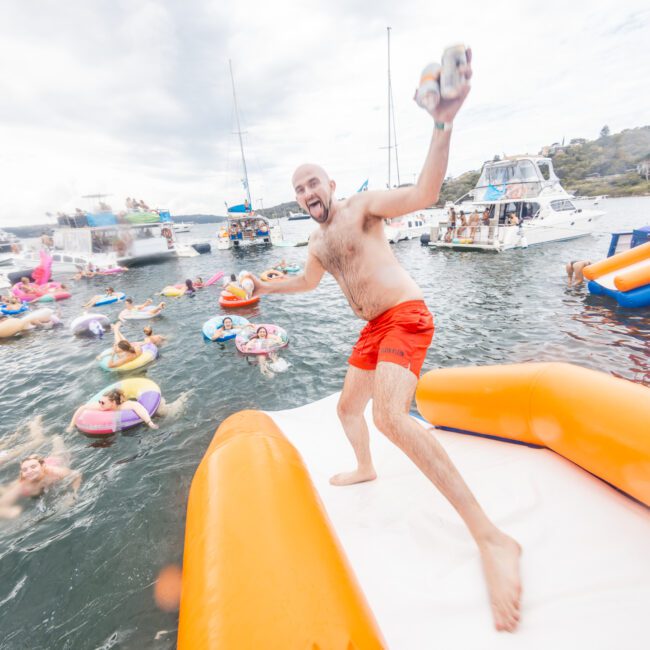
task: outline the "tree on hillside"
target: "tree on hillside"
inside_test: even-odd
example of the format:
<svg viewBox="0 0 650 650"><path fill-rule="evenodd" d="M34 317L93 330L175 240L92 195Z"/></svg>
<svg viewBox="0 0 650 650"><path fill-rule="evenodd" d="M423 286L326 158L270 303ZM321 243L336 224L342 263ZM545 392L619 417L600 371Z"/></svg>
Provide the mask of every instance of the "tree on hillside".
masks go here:
<svg viewBox="0 0 650 650"><path fill-rule="evenodd" d="M600 134L600 138L604 138L610 135L610 130L608 126L606 125L601 129Z"/></svg>

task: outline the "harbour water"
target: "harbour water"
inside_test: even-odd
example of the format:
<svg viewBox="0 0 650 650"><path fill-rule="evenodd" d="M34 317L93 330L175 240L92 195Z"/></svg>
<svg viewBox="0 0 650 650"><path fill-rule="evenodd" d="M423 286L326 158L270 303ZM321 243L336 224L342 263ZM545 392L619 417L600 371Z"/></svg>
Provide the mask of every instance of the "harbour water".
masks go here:
<svg viewBox="0 0 650 650"><path fill-rule="evenodd" d="M158 383L168 403L185 398L185 408L174 416L160 419L158 431L139 428L100 443L78 434L63 434L75 468L85 476L77 501L71 504L54 493L28 503L20 519L0 522L0 649L174 648L177 617L155 609L152 584L161 566L182 561L186 501L192 476L218 424L224 417L242 408L283 409L299 406L340 390L350 349L363 324L354 317L333 280L326 276L318 290L309 294L264 296L256 308L240 312L254 322L279 324L289 331L291 345L281 354L292 366L269 380L233 348L203 341L201 323L218 313L218 286L200 291L192 298L168 299L163 317L151 322L156 332L170 337L159 359L145 374ZM607 214L593 237L499 254L443 251L422 247L417 240L394 245L396 256L419 283L435 316L436 332L424 368L534 361L568 361L649 385L650 381L650 311L620 309L613 300L588 295L586 288L567 288L564 264L568 261L605 257L611 232L650 223L650 198L608 199L600 204ZM43 414L47 435L63 432L75 408L113 380L99 368L94 357L111 343L109 333L103 341L73 337L64 326L50 332L36 331L19 338L0 341L2 437L37 414ZM122 276L82 281L74 285L72 298L59 304L65 324L78 314L85 299L111 285L142 302L166 285L199 275L208 278L215 270L261 272L284 256L288 263L304 263L306 248L215 251L211 254L133 269ZM16 477L16 464L0 465L0 482L5 483ZM124 326L124 334L137 340L143 322L131 321ZM189 238L213 236L216 226L195 226ZM97 310L115 318L121 307L108 305ZM291 227L311 227L309 222L294 222Z"/></svg>

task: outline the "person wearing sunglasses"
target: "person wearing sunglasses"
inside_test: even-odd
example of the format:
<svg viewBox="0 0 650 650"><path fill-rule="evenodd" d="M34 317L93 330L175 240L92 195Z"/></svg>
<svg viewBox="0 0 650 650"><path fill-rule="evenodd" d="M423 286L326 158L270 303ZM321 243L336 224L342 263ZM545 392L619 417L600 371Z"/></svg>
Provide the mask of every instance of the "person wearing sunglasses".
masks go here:
<svg viewBox="0 0 650 650"><path fill-rule="evenodd" d="M145 407L135 400L127 400L123 392L118 389L113 389L102 395L96 403L85 404L79 407L74 414L65 432L72 432L81 413L88 410L113 411L131 410L152 429L159 429L158 425L154 423Z"/></svg>

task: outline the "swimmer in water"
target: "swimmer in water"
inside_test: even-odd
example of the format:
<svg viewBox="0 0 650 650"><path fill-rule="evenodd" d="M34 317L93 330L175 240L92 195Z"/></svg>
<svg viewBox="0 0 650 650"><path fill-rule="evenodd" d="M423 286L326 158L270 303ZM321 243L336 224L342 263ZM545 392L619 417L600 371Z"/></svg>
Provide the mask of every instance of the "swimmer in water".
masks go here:
<svg viewBox="0 0 650 650"><path fill-rule="evenodd" d="M132 297L127 297L125 300L125 311L141 311L145 310L153 316L159 314L165 306L165 302L161 302L156 306L152 306L152 300L148 299L143 303L135 305Z"/></svg>
<svg viewBox="0 0 650 650"><path fill-rule="evenodd" d="M112 325L114 336L113 355L108 364L108 368L117 368L137 358L142 352L141 344L129 342L120 331L121 324L119 321ZM100 355L98 359L104 356Z"/></svg>
<svg viewBox="0 0 650 650"><path fill-rule="evenodd" d="M580 261L572 261L568 263L565 268L566 269L568 286L579 286L583 283L585 278L584 277L583 270L593 262L586 260L582 260Z"/></svg>
<svg viewBox="0 0 650 650"><path fill-rule="evenodd" d="M29 452L34 450L46 441L43 431L42 420L40 415L35 417L26 424L29 434L25 440L23 431L24 425L19 427L14 433L3 436L0 442L0 466L5 463L12 461L16 458L27 455Z"/></svg>
<svg viewBox="0 0 650 650"><path fill-rule="evenodd" d="M22 507L17 504L21 499L40 496L53 485L66 480L70 481L75 495L81 483L82 476L80 472L70 469L67 460L67 455L61 436L52 436L52 451L49 456L44 457L34 454L21 459L18 479L5 488L0 496L0 518L15 518L21 513Z"/></svg>
<svg viewBox="0 0 650 650"><path fill-rule="evenodd" d="M90 300L86 302L83 306L85 309L89 308L93 306L98 302L104 300L107 296L111 297L116 293L112 287L107 287L105 294L97 295L93 296Z"/></svg>
<svg viewBox="0 0 650 650"><path fill-rule="evenodd" d="M142 329L145 336L143 343L148 343L161 347L167 339L166 337L158 334L154 334L153 330L151 326L146 326Z"/></svg>

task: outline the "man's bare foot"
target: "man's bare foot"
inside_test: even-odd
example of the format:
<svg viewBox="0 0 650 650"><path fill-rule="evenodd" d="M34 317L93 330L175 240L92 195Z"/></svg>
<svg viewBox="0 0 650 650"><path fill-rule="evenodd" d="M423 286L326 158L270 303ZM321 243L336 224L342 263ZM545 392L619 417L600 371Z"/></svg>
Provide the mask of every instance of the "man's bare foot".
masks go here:
<svg viewBox="0 0 650 650"><path fill-rule="evenodd" d="M337 474L331 477L329 483L335 486L345 486L375 480L377 476L375 470L372 468L362 470L361 468L351 472L345 472Z"/></svg>
<svg viewBox="0 0 650 650"><path fill-rule="evenodd" d="M521 548L517 542L503 533L499 533L497 538L489 541L479 547L488 589L495 626L498 631L514 632L518 625L520 616L521 584L519 569Z"/></svg>

